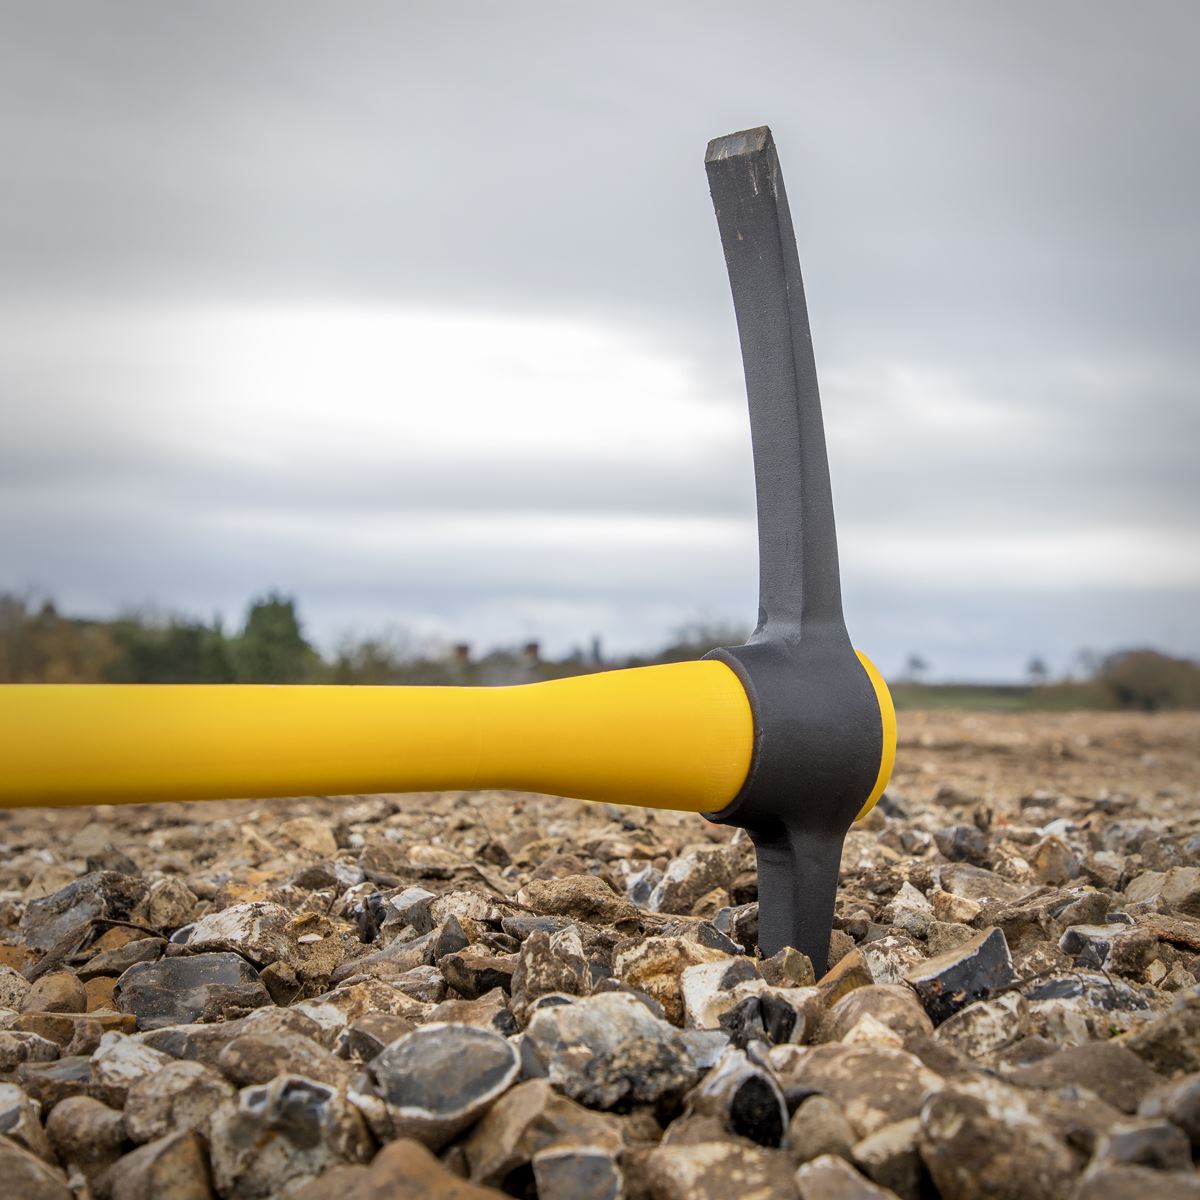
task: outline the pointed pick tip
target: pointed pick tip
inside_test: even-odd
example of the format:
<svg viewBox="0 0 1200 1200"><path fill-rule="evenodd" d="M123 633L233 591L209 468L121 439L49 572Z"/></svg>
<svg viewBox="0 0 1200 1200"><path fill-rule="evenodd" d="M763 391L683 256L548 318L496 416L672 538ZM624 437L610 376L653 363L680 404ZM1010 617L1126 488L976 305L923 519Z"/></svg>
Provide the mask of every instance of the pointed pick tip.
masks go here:
<svg viewBox="0 0 1200 1200"><path fill-rule="evenodd" d="M771 152L774 147L772 135L769 127L764 125L715 138L708 143L705 159L706 164L734 158L753 156Z"/></svg>

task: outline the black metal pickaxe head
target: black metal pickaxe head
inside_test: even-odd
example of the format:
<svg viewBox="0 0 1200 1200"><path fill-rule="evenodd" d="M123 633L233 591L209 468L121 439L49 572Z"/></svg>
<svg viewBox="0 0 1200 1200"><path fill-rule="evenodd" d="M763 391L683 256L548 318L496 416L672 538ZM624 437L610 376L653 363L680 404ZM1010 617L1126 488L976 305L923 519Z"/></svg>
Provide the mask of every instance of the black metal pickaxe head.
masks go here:
<svg viewBox="0 0 1200 1200"><path fill-rule="evenodd" d="M712 652L738 674L750 698L755 720L754 759L740 795L709 819L746 828L756 845L759 877L759 942L764 955L790 944L808 954L819 974L826 965L842 844L852 821L886 785L894 753L895 719L885 685L851 645L843 617L835 523L817 377L801 272L783 181L771 132L764 126L713 140L708 146L706 166L726 260L739 331L749 405L757 497L760 568L759 624L746 645Z"/></svg>

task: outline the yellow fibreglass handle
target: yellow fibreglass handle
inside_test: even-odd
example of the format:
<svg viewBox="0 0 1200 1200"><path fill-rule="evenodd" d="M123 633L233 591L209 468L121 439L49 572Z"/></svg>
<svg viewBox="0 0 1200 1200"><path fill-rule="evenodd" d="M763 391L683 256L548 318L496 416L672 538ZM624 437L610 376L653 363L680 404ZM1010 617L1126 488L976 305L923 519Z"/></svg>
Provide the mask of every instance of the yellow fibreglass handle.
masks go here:
<svg viewBox="0 0 1200 1200"><path fill-rule="evenodd" d="M737 795L753 755L753 723L749 701L735 674L721 662L701 661L622 670L512 687L263 686L257 685L9 685L0 687L0 805L14 806L493 788L509 788L595 800L695 811L716 811Z"/></svg>
<svg viewBox="0 0 1200 1200"><path fill-rule="evenodd" d="M753 757L754 723L750 703L737 675L720 661L708 660L613 671L509 688L216 685L0 685L0 806L64 805L306 795L507 788L600 801L701 812L718 812L740 791ZM861 811L865 814L886 785L895 745L895 721L886 687L864 658L883 711L884 753L875 790Z"/></svg>

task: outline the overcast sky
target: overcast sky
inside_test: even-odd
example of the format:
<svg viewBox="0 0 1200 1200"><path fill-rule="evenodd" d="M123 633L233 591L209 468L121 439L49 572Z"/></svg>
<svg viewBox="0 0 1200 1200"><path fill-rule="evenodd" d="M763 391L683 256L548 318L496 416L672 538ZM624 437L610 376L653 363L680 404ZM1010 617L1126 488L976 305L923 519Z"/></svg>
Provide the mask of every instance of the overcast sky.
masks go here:
<svg viewBox="0 0 1200 1200"><path fill-rule="evenodd" d="M795 217L822 384L851 637L893 675L915 651L942 677L1019 678L1033 653L1064 669L1079 649L1144 644L1200 655L1200 92L1196 72L1200 10L1194 3L631 3L215 2L0 0L0 588L49 592L66 611L105 615L136 605L239 620L249 597L273 586L294 593L319 643L396 626L484 646L540 638L552 653L600 636L612 651L657 645L688 620L750 622L757 608L753 484L735 324L702 162L709 137L767 122L775 131Z"/></svg>

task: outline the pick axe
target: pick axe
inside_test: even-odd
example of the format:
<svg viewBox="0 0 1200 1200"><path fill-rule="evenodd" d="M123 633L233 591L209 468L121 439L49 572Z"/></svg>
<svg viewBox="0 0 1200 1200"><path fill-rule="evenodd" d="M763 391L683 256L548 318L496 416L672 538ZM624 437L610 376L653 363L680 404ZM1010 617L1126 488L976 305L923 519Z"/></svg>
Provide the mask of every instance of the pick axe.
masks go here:
<svg viewBox="0 0 1200 1200"><path fill-rule="evenodd" d="M834 517L816 373L800 268L779 164L769 129L759 128L716 139L708 147L706 164L733 293L749 400L758 507L760 598L758 625L746 645L716 651L701 661L613 671L541 683L499 688L207 685L10 685L0 688L0 804L12 806L499 788L690 811L747 829L756 847L759 873L759 944L765 955L791 944L809 955L819 972L826 962L842 843L853 820L870 809L887 785L894 759L896 724L888 689L871 663L851 646L843 618Z"/></svg>

